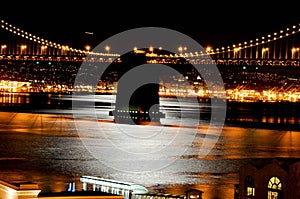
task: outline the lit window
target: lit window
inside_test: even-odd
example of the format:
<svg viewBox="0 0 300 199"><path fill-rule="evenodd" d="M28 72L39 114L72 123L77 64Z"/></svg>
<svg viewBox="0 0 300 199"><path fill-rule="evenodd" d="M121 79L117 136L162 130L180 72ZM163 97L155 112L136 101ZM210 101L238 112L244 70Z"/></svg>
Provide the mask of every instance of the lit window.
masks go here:
<svg viewBox="0 0 300 199"><path fill-rule="evenodd" d="M255 187L254 180L252 176L248 175L245 179L245 183L244 184L247 198L251 198L255 196Z"/></svg>
<svg viewBox="0 0 300 199"><path fill-rule="evenodd" d="M276 177L271 177L273 178L270 178L268 185L268 199L280 199L281 197L282 185L280 179Z"/></svg>
<svg viewBox="0 0 300 199"><path fill-rule="evenodd" d="M255 194L255 188L251 187L247 187L247 196L254 196Z"/></svg>

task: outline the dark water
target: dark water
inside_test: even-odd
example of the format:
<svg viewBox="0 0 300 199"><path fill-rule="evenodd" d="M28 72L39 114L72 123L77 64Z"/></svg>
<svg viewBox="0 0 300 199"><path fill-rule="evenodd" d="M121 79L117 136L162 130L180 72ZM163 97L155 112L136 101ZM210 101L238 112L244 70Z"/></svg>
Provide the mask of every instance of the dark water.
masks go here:
<svg viewBox="0 0 300 199"><path fill-rule="evenodd" d="M47 103L36 96L34 106L30 101L32 96L27 95L5 94L0 100L3 110L0 115L0 178L9 181L30 181L38 183L43 192L52 191L64 191L67 187L67 183L71 181L77 181L77 188L81 190L81 185L78 181L80 175L92 175L124 181L133 182L146 186L149 190L163 193L182 194L189 188L198 188L204 192L203 198L207 199L220 198L234 198L234 184L238 183L238 171L241 166L249 162L262 161L267 161L274 158L300 158L300 131L236 126L225 125L219 131L209 131L209 122L201 121L198 129L188 128L194 124L190 118L179 118L177 102L173 99L162 99L161 103L162 109L166 114L167 118L162 120L163 126L143 126L136 131L136 126L121 125L116 126L107 112L114 108L108 104L115 98L108 95L89 97L84 100L96 101L96 119L91 117L90 110L71 110L65 105L70 103L70 99L63 96L52 95L53 102L46 99ZM195 105L187 101L182 107L180 111L193 112ZM178 140L173 140L176 136L180 136Z"/></svg>

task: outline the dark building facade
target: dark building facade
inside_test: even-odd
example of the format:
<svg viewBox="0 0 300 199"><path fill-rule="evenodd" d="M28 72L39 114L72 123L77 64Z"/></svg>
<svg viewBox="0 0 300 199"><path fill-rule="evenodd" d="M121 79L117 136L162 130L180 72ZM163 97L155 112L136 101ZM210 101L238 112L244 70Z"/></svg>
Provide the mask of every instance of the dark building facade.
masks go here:
<svg viewBox="0 0 300 199"><path fill-rule="evenodd" d="M273 161L267 162L263 165L248 164L241 167L239 171L239 183L236 189L235 199L239 199L264 199L262 198L271 199L295 199L300 198L300 161L280 160L271 160Z"/></svg>

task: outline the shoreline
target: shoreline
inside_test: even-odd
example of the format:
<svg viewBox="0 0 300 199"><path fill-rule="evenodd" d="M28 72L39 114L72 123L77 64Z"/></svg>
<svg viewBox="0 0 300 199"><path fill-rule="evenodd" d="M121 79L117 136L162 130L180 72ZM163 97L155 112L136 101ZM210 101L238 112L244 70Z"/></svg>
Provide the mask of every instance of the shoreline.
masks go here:
<svg viewBox="0 0 300 199"><path fill-rule="evenodd" d="M300 124L293 124L269 123L261 122L241 121L226 121L222 126L235 127L247 128L258 129L281 130L284 131L295 131L300 132ZM41 114L51 114L73 116L72 109L70 108L46 109L40 108L42 109L32 109L32 107L30 107L19 109L22 107L18 106L0 106L0 112L24 113ZM137 125L159 125L158 123L144 122L146 123L141 123ZM111 121L106 119L102 119L102 120L98 122L114 122L113 119ZM203 121L207 124L209 124L210 119L202 119L199 121ZM173 125L163 124L162 126L175 126ZM49 111L49 110L53 110L54 111Z"/></svg>

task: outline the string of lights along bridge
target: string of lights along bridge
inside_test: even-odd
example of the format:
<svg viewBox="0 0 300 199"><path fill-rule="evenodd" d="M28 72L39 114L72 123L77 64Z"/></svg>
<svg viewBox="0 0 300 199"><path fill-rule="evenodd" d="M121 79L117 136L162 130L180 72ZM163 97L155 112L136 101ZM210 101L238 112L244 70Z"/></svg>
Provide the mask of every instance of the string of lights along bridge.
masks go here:
<svg viewBox="0 0 300 199"><path fill-rule="evenodd" d="M299 66L300 56L300 23L282 30L257 38L252 39L227 46L214 48L206 46L204 51L189 52L189 46L178 45L178 49L174 49L174 52L169 54L162 54L154 53L154 48L156 51L164 48L160 47L149 46L146 56L152 57L152 62L159 63L171 61L178 58L185 58L190 63L203 63L208 64L209 61L217 64L232 65L286 65ZM1 19L0 24L0 30L9 34L7 37L1 37L5 40L0 41L1 46L0 59L10 59L47 60L58 61L62 60L67 61L82 61L87 59L88 55L95 55L88 57L92 57L93 61L111 62L120 56L117 52L113 54L110 50L114 48L108 45L101 52L95 52L91 51L91 47L87 46L83 49L79 49L73 48L66 44L62 44L42 38L37 35L28 32ZM133 51L139 52L139 48L133 46ZM208 57L213 58L208 60Z"/></svg>

